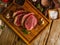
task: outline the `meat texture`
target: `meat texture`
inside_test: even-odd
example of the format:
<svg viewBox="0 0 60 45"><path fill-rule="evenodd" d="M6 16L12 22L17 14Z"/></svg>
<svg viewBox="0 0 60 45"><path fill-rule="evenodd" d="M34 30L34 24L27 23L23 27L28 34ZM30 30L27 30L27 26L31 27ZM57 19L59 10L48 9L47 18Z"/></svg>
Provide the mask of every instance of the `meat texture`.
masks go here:
<svg viewBox="0 0 60 45"><path fill-rule="evenodd" d="M27 30L31 30L36 26L37 22L37 20L35 16L34 15L30 15L25 22L25 27Z"/></svg>
<svg viewBox="0 0 60 45"><path fill-rule="evenodd" d="M23 14L19 14L21 15L17 15L14 20L14 24L17 26L21 26L21 21Z"/></svg>
<svg viewBox="0 0 60 45"><path fill-rule="evenodd" d="M26 14L23 10L19 10L21 11L14 12L13 16L14 18L14 24L17 26L21 26L27 29L28 30L32 30L37 24L37 19L34 15L34 13L28 13Z"/></svg>
<svg viewBox="0 0 60 45"><path fill-rule="evenodd" d="M35 14L33 13L27 13L29 14L25 14L22 19L21 23L22 27L25 21L29 16Z"/></svg>

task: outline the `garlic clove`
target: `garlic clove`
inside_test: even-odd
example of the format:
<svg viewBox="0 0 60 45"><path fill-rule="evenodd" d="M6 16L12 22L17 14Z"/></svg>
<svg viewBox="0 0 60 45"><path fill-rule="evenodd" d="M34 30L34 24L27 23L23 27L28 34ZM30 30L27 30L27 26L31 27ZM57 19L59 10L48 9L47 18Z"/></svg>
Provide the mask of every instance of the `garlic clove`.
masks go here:
<svg viewBox="0 0 60 45"><path fill-rule="evenodd" d="M41 20L43 25L45 23L42 17Z"/></svg>
<svg viewBox="0 0 60 45"><path fill-rule="evenodd" d="M10 14L8 13L7 12L6 18L9 19L10 18Z"/></svg>
<svg viewBox="0 0 60 45"><path fill-rule="evenodd" d="M40 20L39 18L39 23L37 24L41 25L44 25L45 23L44 19L42 17Z"/></svg>

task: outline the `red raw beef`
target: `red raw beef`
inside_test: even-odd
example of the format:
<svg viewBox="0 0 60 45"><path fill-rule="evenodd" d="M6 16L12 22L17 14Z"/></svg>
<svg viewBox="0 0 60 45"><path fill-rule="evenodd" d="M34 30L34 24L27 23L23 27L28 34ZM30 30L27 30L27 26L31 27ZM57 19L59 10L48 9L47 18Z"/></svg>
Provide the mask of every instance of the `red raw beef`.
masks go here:
<svg viewBox="0 0 60 45"><path fill-rule="evenodd" d="M23 14L25 12L23 10L19 10L19 11L14 12L13 17L14 17L20 14Z"/></svg>
<svg viewBox="0 0 60 45"><path fill-rule="evenodd" d="M28 30L32 30L37 24L37 20L35 16L33 15L31 15L26 19L25 24L25 28Z"/></svg>
<svg viewBox="0 0 60 45"><path fill-rule="evenodd" d="M17 15L14 20L14 24L17 26L21 26L21 21L23 14L19 14L21 15Z"/></svg>
<svg viewBox="0 0 60 45"><path fill-rule="evenodd" d="M21 23L22 27L25 21L30 15L34 15L34 13L27 13L29 14L25 14L22 19Z"/></svg>

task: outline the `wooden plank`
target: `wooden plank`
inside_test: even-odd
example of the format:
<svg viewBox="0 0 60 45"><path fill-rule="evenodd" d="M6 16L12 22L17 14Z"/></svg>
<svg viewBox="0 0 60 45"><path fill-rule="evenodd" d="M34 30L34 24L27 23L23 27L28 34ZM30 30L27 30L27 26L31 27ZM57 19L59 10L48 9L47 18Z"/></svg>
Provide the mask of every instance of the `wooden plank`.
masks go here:
<svg viewBox="0 0 60 45"><path fill-rule="evenodd" d="M6 16L6 11L2 15L0 15L0 17L8 26L11 27L11 28L16 34L19 35L19 37L21 37L27 44L30 44L35 39L35 37L37 37L44 28L44 27L46 27L49 23L48 19L46 19L46 17L43 16L44 15L39 13L39 11L37 9L34 9L34 7L31 7L31 5L28 2L25 2L25 3L23 7L27 11L35 13L35 15L37 17L38 20L38 22L42 17L44 21L45 22L44 25L39 25L38 23L37 25L36 28L33 29L31 30L31 33L26 35L21 31L23 28L22 27L17 27L17 26L15 26L12 22L11 23L10 20L5 17ZM20 7L21 8L21 7L15 4L14 3L11 5L11 7L9 7L7 10L10 10L13 11L13 12L16 11L16 9L19 9L17 7ZM15 10L13 11L13 9ZM27 6L26 6L27 5ZM16 7L17 6L17 7ZM13 8L14 7L14 8ZM30 8L29 7L30 7ZM27 9L28 8L28 9Z"/></svg>
<svg viewBox="0 0 60 45"><path fill-rule="evenodd" d="M45 45L46 42L49 34L51 24L50 22L49 26L44 29L40 34L31 44L32 45ZM51 22L52 22L52 21L51 20Z"/></svg>
<svg viewBox="0 0 60 45"><path fill-rule="evenodd" d="M49 26L44 29L46 30L43 30L40 34L31 44L32 45L45 45L46 41L47 40L50 29L50 25L51 25L50 23ZM15 38L14 45L26 45L26 43L24 43L17 35Z"/></svg>
<svg viewBox="0 0 60 45"><path fill-rule="evenodd" d="M47 40L47 45L60 45L60 19L56 20L54 20L53 25L51 29L50 35L48 41Z"/></svg>
<svg viewBox="0 0 60 45"><path fill-rule="evenodd" d="M58 8L59 14L59 19L60 17L60 8Z"/></svg>
<svg viewBox="0 0 60 45"><path fill-rule="evenodd" d="M0 45L8 45L6 44L11 45L26 45L26 43L23 43L25 42L21 40L10 28L6 27L3 31L3 32L0 38L1 42L0 40ZM45 43L47 39L49 33L50 25L47 27L46 28L46 29L42 31L40 35L36 38L36 40L32 41L34 42L30 44L32 45L39 45L37 44L42 45L44 44L45 45Z"/></svg>
<svg viewBox="0 0 60 45"><path fill-rule="evenodd" d="M3 31L1 36L0 37L0 41L1 39L0 44L1 45L26 45L26 43L18 36L8 27L5 27Z"/></svg>
<svg viewBox="0 0 60 45"><path fill-rule="evenodd" d="M15 38L15 35L13 31L7 27L5 27L3 31L1 36L0 37L0 45L12 45Z"/></svg>
<svg viewBox="0 0 60 45"><path fill-rule="evenodd" d="M22 41L20 37L15 34L10 28L6 27L3 31L3 32L0 38L1 42L0 40L0 45L8 45L6 44L11 45L25 45L27 44L23 41ZM34 42L30 44L33 45L45 45L49 32L50 28L50 24L47 28L46 26L46 29L42 31L40 35L33 41Z"/></svg>
<svg viewBox="0 0 60 45"><path fill-rule="evenodd" d="M50 27L51 23L49 26L44 29L46 30L43 30L39 36L30 44L32 45L45 45L46 41L47 40L50 29ZM15 45L26 45L17 35L14 42ZM15 44L15 42L16 42L16 43Z"/></svg>
<svg viewBox="0 0 60 45"><path fill-rule="evenodd" d="M21 38L16 35L13 45L27 45Z"/></svg>

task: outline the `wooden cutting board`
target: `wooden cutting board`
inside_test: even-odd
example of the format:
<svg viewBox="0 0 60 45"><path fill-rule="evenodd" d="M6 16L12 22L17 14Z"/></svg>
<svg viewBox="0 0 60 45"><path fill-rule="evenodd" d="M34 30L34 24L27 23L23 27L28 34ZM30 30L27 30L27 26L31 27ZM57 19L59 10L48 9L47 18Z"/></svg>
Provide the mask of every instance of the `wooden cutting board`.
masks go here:
<svg viewBox="0 0 60 45"><path fill-rule="evenodd" d="M39 11L28 1L26 0L23 6L21 6L17 4L14 2L9 5L2 13L0 16L0 17L12 30L22 39L29 45L30 45L30 44L40 33L49 23L49 20ZM18 10L23 9L29 12L33 12L38 20L39 21L42 17L44 21L44 24L39 25L38 23L37 26L33 29L31 30L29 34L24 34L22 31L23 28L21 27L16 27L18 26L14 25L13 21L12 23L11 20L6 18L6 14L8 11L12 11L13 13L17 10L20 9Z"/></svg>

